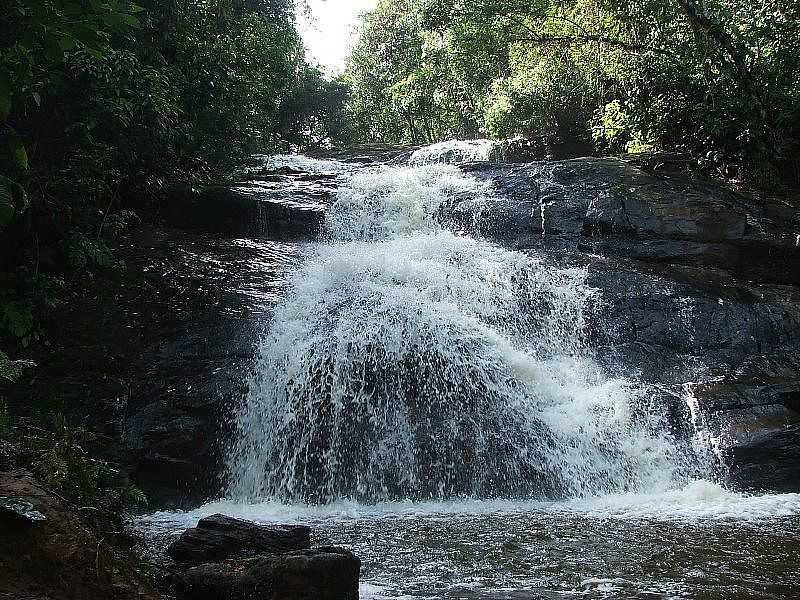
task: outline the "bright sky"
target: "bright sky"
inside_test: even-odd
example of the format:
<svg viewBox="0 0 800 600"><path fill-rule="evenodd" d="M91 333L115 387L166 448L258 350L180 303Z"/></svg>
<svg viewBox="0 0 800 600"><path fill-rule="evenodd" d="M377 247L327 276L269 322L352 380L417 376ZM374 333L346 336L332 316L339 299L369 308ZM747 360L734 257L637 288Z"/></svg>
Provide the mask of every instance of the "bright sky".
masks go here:
<svg viewBox="0 0 800 600"><path fill-rule="evenodd" d="M360 13L374 8L378 0L306 0L311 9L311 19L306 18L298 8L298 25L311 60L321 65L328 74L338 74L342 72L345 60L355 39L355 29Z"/></svg>

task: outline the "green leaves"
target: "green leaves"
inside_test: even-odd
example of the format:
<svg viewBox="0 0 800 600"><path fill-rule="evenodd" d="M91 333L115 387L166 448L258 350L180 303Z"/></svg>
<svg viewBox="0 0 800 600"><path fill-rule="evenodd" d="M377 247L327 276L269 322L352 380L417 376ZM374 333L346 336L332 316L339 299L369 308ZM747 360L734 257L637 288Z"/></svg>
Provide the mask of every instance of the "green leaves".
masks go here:
<svg viewBox="0 0 800 600"><path fill-rule="evenodd" d="M82 233L75 233L66 241L65 248L68 262L70 267L76 270L83 270L90 266L95 266L101 268L111 268L115 266L116 262L112 253L106 244L101 241L96 241L92 240Z"/></svg>
<svg viewBox="0 0 800 600"><path fill-rule="evenodd" d="M31 308L28 304L13 300L0 302L0 327L15 337L21 339L25 338L32 332L34 325L34 319Z"/></svg>
<svg viewBox="0 0 800 600"><path fill-rule="evenodd" d="M0 351L0 380L5 380L12 383L17 381L28 370L36 366L33 361L21 360L12 360L2 351ZM10 421L5 404L0 404L0 436L7 435L10 429Z"/></svg>
<svg viewBox="0 0 800 600"><path fill-rule="evenodd" d="M12 154L15 160L18 167L23 170L28 170L29 164L27 151L23 143L19 140L14 140L12 147Z"/></svg>

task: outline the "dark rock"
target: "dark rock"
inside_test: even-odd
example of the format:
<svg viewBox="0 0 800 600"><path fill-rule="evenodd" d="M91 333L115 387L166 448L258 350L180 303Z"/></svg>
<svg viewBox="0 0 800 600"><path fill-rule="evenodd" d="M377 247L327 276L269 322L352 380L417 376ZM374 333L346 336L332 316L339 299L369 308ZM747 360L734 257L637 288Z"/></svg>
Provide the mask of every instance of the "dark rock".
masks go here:
<svg viewBox="0 0 800 600"><path fill-rule="evenodd" d="M726 449L727 461L730 465L729 482L742 489L793 492L800 490L800 422L790 426L775 428L765 428L752 431L747 437L736 441Z"/></svg>
<svg viewBox="0 0 800 600"><path fill-rule="evenodd" d="M510 139L499 142L493 153L493 160L500 162L519 163L558 159L567 159L590 155L593 151L592 145L586 141L576 139L562 140L554 137L533 136Z"/></svg>
<svg viewBox="0 0 800 600"><path fill-rule="evenodd" d="M800 227L800 210L786 199L750 197L722 184L692 176L684 172L649 172L632 162L614 158L582 158L571 160L538 162L522 165L468 165L464 168L480 179L491 181L502 199L484 206L481 233L506 245L517 247L561 246L572 251L582 250L597 254L630 257L650 262L680 264L698 267L725 269L735 274L767 283L796 284L800 281L800 250L796 241Z"/></svg>
<svg viewBox="0 0 800 600"><path fill-rule="evenodd" d="M235 556L249 556L265 553L279 553L310 548L310 527L298 525L265 526L217 514L200 520L196 528L186 530L167 550L168 555L178 562L201 562L222 560Z"/></svg>
<svg viewBox="0 0 800 600"><path fill-rule="evenodd" d="M216 233L254 235L281 239L312 238L319 233L324 217L324 212L332 197L332 191L336 185L336 175L306 174L289 168L231 186L215 186L178 195L167 216L171 223L179 227L198 228Z"/></svg>
<svg viewBox="0 0 800 600"><path fill-rule="evenodd" d="M205 564L190 568L178 577L176 587L176 600L358 600L359 593L360 560L350 552L341 548L326 547L258 557L249 559L231 560L220 563Z"/></svg>

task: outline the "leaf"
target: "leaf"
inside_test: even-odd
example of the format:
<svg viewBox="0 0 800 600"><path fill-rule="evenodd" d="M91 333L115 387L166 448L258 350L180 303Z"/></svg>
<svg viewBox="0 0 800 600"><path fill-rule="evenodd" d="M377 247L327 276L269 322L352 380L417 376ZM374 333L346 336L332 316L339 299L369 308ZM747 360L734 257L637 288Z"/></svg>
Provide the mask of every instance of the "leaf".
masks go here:
<svg viewBox="0 0 800 600"><path fill-rule="evenodd" d="M18 166L23 170L27 170L29 166L28 157L27 151L23 143L17 139L18 140L12 140L12 152L15 160Z"/></svg>
<svg viewBox="0 0 800 600"><path fill-rule="evenodd" d="M59 41L59 45L62 51L67 51L72 49L76 46L77 42L75 38L71 36L66 35L61 37Z"/></svg>
<svg viewBox="0 0 800 600"><path fill-rule="evenodd" d="M129 26L133 28L139 28L141 24L139 18L131 14L123 14L123 22Z"/></svg>
<svg viewBox="0 0 800 600"><path fill-rule="evenodd" d="M24 340L32 330L34 325L33 315L29 307L13 301L0 304L0 325L12 335L16 337Z"/></svg>

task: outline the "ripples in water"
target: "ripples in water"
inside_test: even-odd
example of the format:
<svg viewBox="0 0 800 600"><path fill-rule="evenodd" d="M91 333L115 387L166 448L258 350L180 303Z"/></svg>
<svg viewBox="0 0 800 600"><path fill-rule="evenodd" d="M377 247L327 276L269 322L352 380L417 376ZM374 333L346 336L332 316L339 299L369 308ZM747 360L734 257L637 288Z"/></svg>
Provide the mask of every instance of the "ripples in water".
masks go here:
<svg viewBox="0 0 800 600"><path fill-rule="evenodd" d="M301 522L313 525L315 545L338 544L352 549L362 560L362 599L410 598L511 600L581 598L597 599L638 598L691 598L715 600L777 598L796 598L800 593L800 494L769 495L735 494L709 482L698 481L672 492L655 495L620 495L560 502L462 500L443 502L398 502L367 506L344 502L321 506L291 506L268 502L250 505L216 502L190 512L152 514L137 524L155 544L156 551L202 516L219 512L262 522Z"/></svg>

